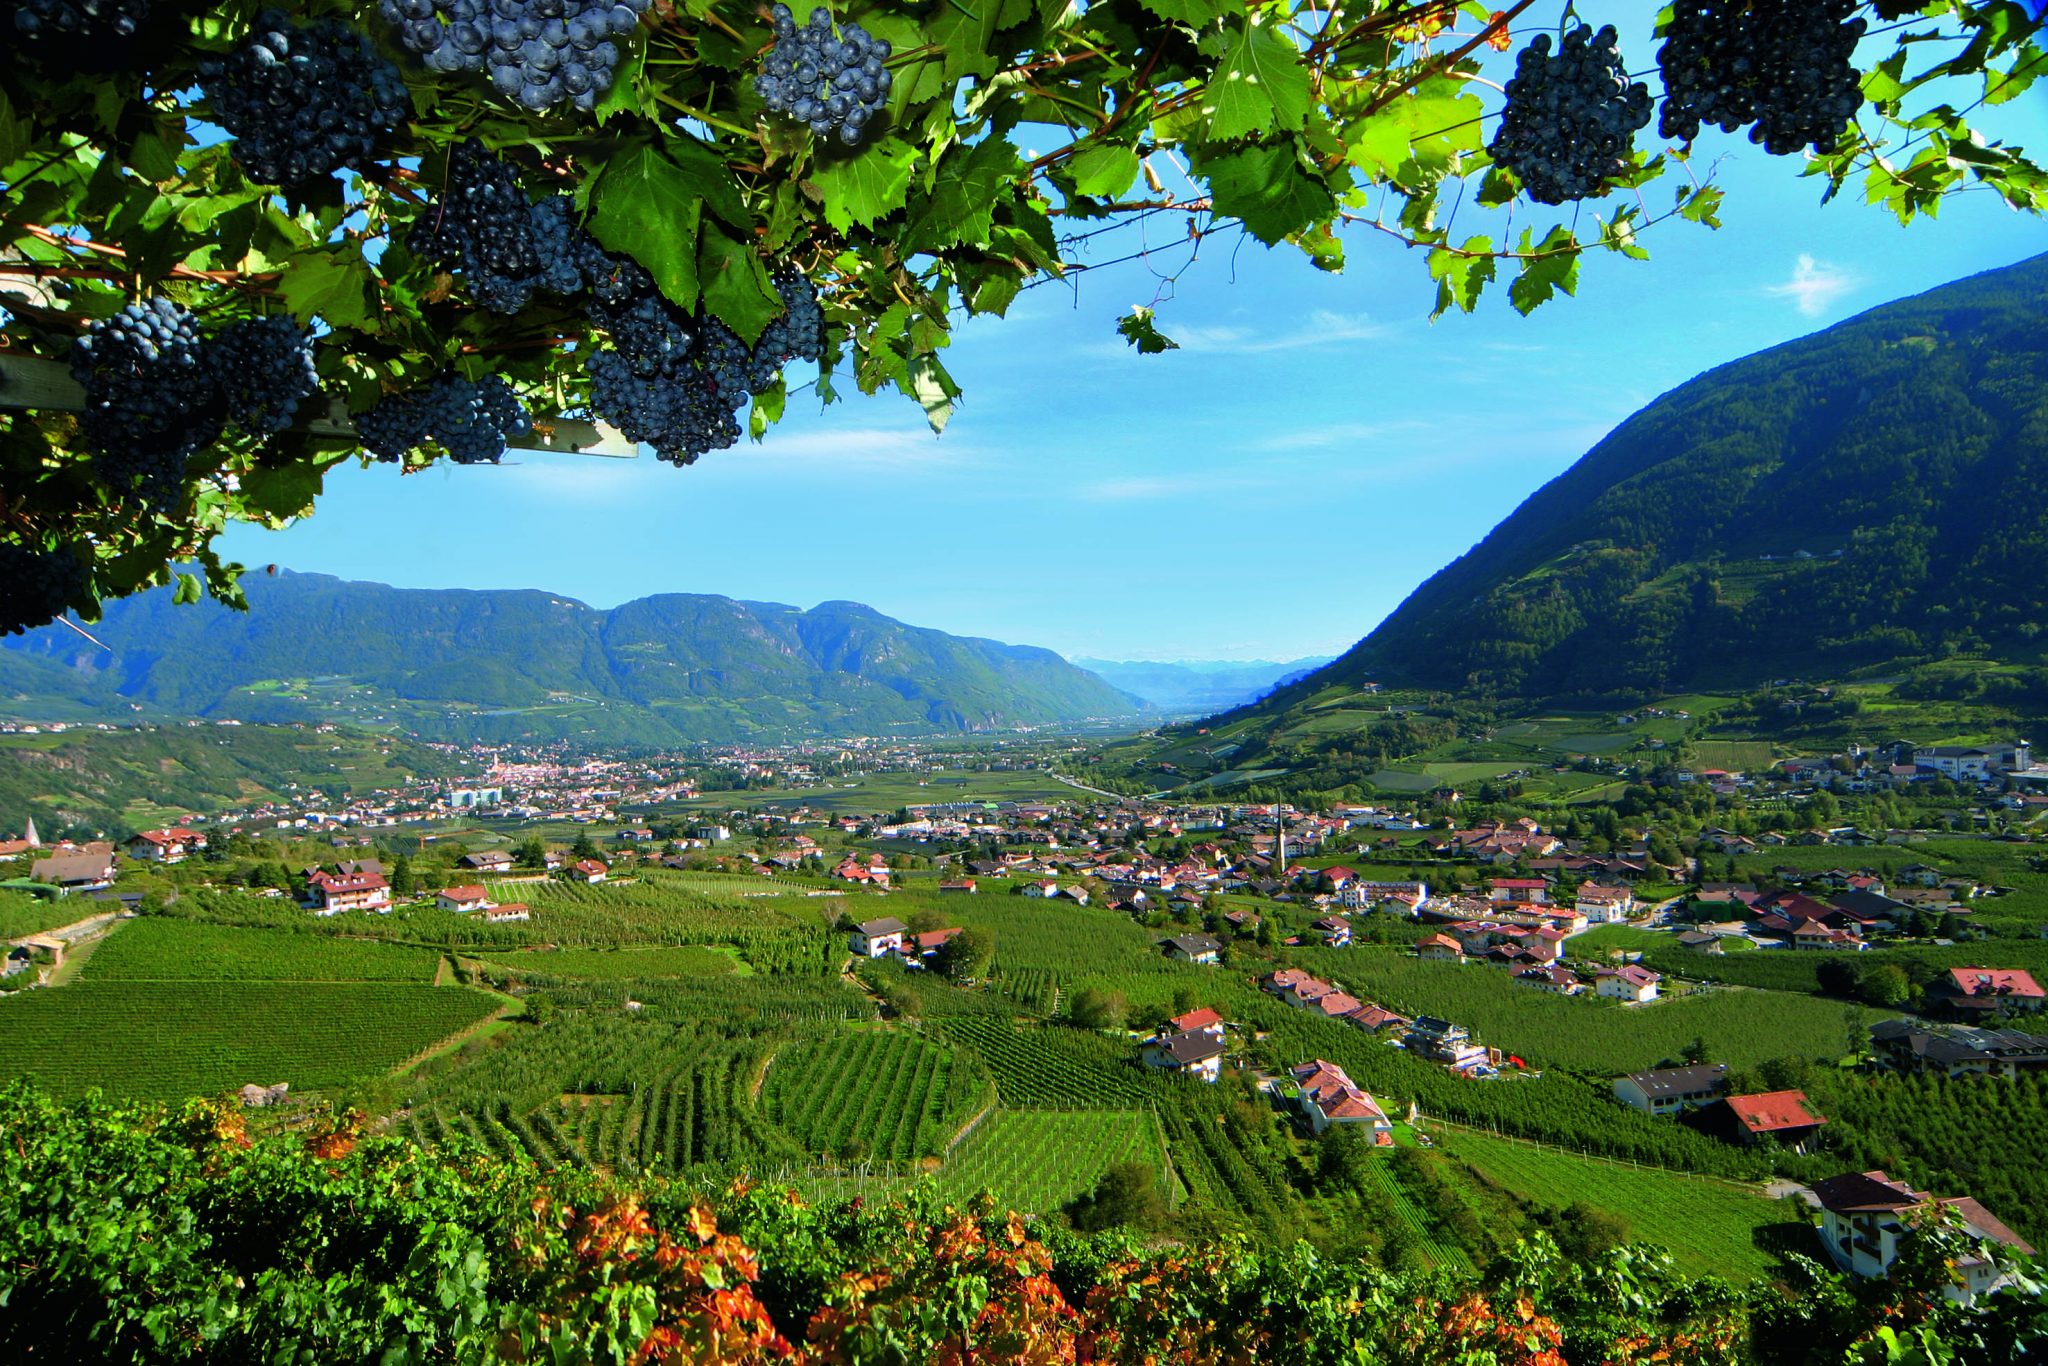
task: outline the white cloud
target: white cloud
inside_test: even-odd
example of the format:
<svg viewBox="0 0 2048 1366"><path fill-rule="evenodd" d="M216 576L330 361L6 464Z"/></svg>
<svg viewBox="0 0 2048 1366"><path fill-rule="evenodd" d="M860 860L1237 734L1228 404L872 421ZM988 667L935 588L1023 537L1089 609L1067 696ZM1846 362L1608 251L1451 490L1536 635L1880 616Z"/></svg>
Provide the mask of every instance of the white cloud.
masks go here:
<svg viewBox="0 0 2048 1366"><path fill-rule="evenodd" d="M1792 299L1801 315L1812 317L1821 315L1843 296L1860 284L1860 279L1851 272L1827 262L1818 261L1811 254L1801 253L1797 258L1791 276L1783 283L1765 287L1764 292L1771 297Z"/></svg>
<svg viewBox="0 0 2048 1366"><path fill-rule="evenodd" d="M1187 351L1210 354L1257 354L1373 338L1383 335L1386 329L1363 314L1344 314L1317 309L1299 327L1279 333L1263 333L1247 329L1225 326L1176 328L1169 316L1161 322L1165 331Z"/></svg>
<svg viewBox="0 0 2048 1366"><path fill-rule="evenodd" d="M1128 477L1098 481L1082 486L1078 493L1089 501L1122 501L1175 496L1214 488L1213 482L1199 477L1166 478L1162 477Z"/></svg>

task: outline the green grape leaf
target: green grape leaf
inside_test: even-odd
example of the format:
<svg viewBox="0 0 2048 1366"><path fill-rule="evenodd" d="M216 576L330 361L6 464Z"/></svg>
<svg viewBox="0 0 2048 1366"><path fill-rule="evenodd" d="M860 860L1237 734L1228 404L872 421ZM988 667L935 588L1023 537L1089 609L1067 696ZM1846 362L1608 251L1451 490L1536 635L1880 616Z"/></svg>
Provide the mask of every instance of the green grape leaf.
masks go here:
<svg viewBox="0 0 2048 1366"><path fill-rule="evenodd" d="M699 240L699 275L705 307L751 346L758 340L769 323L786 309L779 295L775 292L764 264L753 250L731 239L715 226L705 224Z"/></svg>
<svg viewBox="0 0 2048 1366"><path fill-rule="evenodd" d="M629 256L650 272L663 294L680 308L694 308L699 296L698 239L705 200L694 184L699 178L644 143L611 160L593 192L589 230L608 249Z"/></svg>
<svg viewBox="0 0 2048 1366"><path fill-rule="evenodd" d="M1330 216L1336 210L1336 200L1326 183L1304 170L1292 140L1273 145L1255 145L1219 156L1206 156L1197 168L1208 178L1217 214L1240 218L1255 238L1272 246Z"/></svg>
<svg viewBox="0 0 2048 1366"><path fill-rule="evenodd" d="M1236 8L1222 0L1140 0L1144 7L1167 21L1184 24L1199 31Z"/></svg>
<svg viewBox="0 0 2048 1366"><path fill-rule="evenodd" d="M903 207L917 157L916 149L899 138L886 138L854 156L823 164L809 178L823 198L824 215L832 227L845 234L857 225L867 229L887 215Z"/></svg>
<svg viewBox="0 0 2048 1366"><path fill-rule="evenodd" d="M1476 236L1467 240L1458 252L1442 246L1431 252L1428 262L1429 273L1438 283L1436 303L1431 318L1438 318L1454 306L1467 313L1474 310L1484 286L1494 278L1497 262L1491 254L1494 248L1490 237Z"/></svg>
<svg viewBox="0 0 2048 1366"><path fill-rule="evenodd" d="M1157 329L1154 310L1148 307L1138 306L1118 321L1116 331L1142 354L1159 354L1172 349L1179 349L1179 344Z"/></svg>
<svg viewBox="0 0 2048 1366"><path fill-rule="evenodd" d="M352 250L345 255L316 251L292 258L280 275L279 287L287 306L301 323L310 323L316 314L333 326L347 328L366 328L374 317L370 294L371 278L359 255Z"/></svg>
<svg viewBox="0 0 2048 1366"><path fill-rule="evenodd" d="M1571 249L1574 244L1571 232L1561 224L1552 229L1539 246L1531 247L1533 231L1525 229L1519 247L1522 252L1541 251L1556 253L1552 255L1526 257L1522 260L1519 273L1510 286L1509 296L1512 307L1525 316L1542 304L1551 300L1559 289L1567 295L1575 295L1580 257L1578 251Z"/></svg>
<svg viewBox="0 0 2048 1366"><path fill-rule="evenodd" d="M1209 117L1208 136L1223 142L1272 130L1299 131L1310 103L1310 80L1294 45L1261 23L1259 11L1251 11L1236 34L1225 59L1205 88L1202 108Z"/></svg>
<svg viewBox="0 0 2048 1366"><path fill-rule="evenodd" d="M1140 167L1138 155L1130 148L1113 145L1096 145L1083 150L1069 163L1067 169L1079 194L1113 199L1124 195L1136 181Z"/></svg>

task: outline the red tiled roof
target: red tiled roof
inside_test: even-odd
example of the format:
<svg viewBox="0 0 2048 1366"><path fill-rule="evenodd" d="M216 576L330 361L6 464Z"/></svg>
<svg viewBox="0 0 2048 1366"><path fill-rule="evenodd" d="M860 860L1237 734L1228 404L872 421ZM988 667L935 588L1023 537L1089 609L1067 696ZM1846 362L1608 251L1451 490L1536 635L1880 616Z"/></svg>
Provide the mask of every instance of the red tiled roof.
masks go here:
<svg viewBox="0 0 2048 1366"><path fill-rule="evenodd" d="M2042 998L2045 992L2028 971L1962 967L1950 969L1947 975L1961 994L1974 997L2013 996L2025 998Z"/></svg>
<svg viewBox="0 0 2048 1366"><path fill-rule="evenodd" d="M1213 1009L1204 1007L1173 1018L1170 1022L1177 1031L1185 1032L1197 1030L1223 1023L1222 1017Z"/></svg>
<svg viewBox="0 0 2048 1366"><path fill-rule="evenodd" d="M1727 1098L1726 1103L1741 1123L1752 1133L1818 1126L1827 1122L1810 1111L1804 1092L1790 1090Z"/></svg>

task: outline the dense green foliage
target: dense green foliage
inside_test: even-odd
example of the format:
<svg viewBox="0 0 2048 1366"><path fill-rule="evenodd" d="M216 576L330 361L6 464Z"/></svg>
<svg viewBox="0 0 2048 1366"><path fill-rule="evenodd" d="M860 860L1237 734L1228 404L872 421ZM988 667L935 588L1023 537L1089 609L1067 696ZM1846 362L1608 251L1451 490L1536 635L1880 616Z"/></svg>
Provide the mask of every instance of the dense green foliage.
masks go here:
<svg viewBox="0 0 2048 1366"><path fill-rule="evenodd" d="M59 625L7 640L0 650L0 686L15 672L23 692L67 715L119 720L138 704L157 713L278 722L315 720L398 726L429 739L468 741L573 737L580 743L657 744L800 736L954 731L990 725L1043 724L1134 712L1138 703L1047 650L955 636L897 622L855 602L829 602L810 609L684 593L642 598L603 612L546 592L400 589L315 575L282 573L245 584L251 611L175 606L171 590L142 594L109 608L93 632L108 652Z"/></svg>
<svg viewBox="0 0 2048 1366"><path fill-rule="evenodd" d="M764 1110L810 1150L854 1160L894 1161L939 1155L971 1112L990 1100L989 1084L970 1060L906 1031L868 1029L785 1046L773 1058L762 1093Z"/></svg>

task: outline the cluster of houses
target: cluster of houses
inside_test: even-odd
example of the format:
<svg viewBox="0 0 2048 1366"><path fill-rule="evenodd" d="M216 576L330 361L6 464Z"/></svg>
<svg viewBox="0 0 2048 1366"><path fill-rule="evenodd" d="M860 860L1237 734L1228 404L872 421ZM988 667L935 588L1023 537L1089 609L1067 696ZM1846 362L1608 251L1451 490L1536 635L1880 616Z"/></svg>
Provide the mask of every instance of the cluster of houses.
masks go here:
<svg viewBox="0 0 2048 1366"><path fill-rule="evenodd" d="M1616 1099L1643 1113L1660 1116L1679 1116L1694 1127L1732 1143L1752 1145L1767 1138L1801 1153L1827 1120L1813 1112L1804 1092L1792 1090L1729 1096L1724 1064L1700 1064L1682 1067L1654 1069L1622 1076L1612 1084Z"/></svg>
<svg viewBox="0 0 2048 1366"><path fill-rule="evenodd" d="M1441 1064L1457 1075L1472 1077L1497 1076L1504 1060L1499 1050L1476 1043L1465 1028L1431 1016L1408 1018L1375 1003L1363 1001L1299 968L1282 968L1262 979L1261 988L1285 1004L1321 1017L1341 1021L1367 1033L1398 1042L1412 1054ZM1520 1060L1505 1059L1518 1067Z"/></svg>

